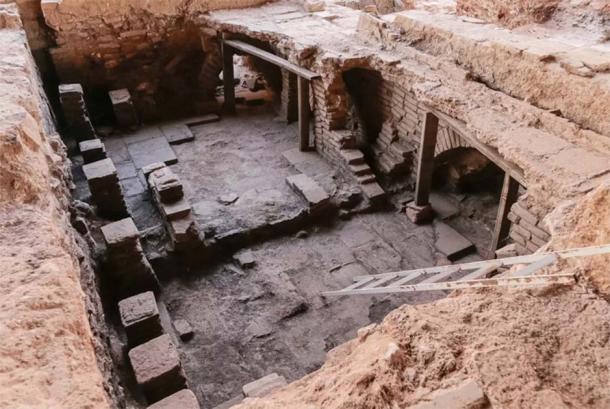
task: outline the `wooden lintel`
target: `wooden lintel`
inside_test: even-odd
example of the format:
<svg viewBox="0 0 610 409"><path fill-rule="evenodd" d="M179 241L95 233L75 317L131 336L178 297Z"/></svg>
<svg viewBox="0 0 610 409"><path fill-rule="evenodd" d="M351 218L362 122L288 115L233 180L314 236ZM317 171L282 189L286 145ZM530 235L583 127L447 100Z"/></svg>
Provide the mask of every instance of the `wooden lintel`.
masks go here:
<svg viewBox="0 0 610 409"><path fill-rule="evenodd" d="M238 50L262 59L287 70L299 76L308 80L312 80L320 77L320 75L307 69L290 62L283 58L261 49L257 47L238 40L223 40L223 44L231 47L236 50Z"/></svg>

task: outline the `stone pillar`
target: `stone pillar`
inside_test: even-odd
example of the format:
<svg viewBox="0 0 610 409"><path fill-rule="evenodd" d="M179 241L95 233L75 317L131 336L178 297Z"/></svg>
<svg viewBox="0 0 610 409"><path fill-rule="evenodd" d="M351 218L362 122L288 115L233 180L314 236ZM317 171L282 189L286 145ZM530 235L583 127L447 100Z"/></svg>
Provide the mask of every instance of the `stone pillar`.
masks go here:
<svg viewBox="0 0 610 409"><path fill-rule="evenodd" d="M112 160L107 158L83 165L83 171L88 182L93 201L101 215L108 218L115 219L127 216L128 214L117 172Z"/></svg>
<svg viewBox="0 0 610 409"><path fill-rule="evenodd" d="M226 114L235 114L235 92L234 73L233 58L234 52L232 48L223 42L222 45L223 67L223 78L224 100L224 105L223 109Z"/></svg>
<svg viewBox="0 0 610 409"><path fill-rule="evenodd" d="M163 329L161 323L155 296L153 292L148 291L121 300L118 304L121 322L126 332L128 338L129 344L135 346L150 340L163 334Z"/></svg>
<svg viewBox="0 0 610 409"><path fill-rule="evenodd" d="M105 225L101 228L102 234L108 250L108 262L110 270L110 275L113 281L113 292L121 296L129 296L146 291L158 291L160 286L155 274L144 254L140 241L140 233L131 218L127 218Z"/></svg>
<svg viewBox="0 0 610 409"><path fill-rule="evenodd" d="M89 114L85 103L83 90L81 84L61 84L59 87L59 93L60 101L65 120L67 124L69 134L74 137L77 141L82 141L96 138L95 131L90 120Z"/></svg>
<svg viewBox="0 0 610 409"><path fill-rule="evenodd" d="M299 131L300 151L306 151L310 149L310 128L309 121L310 117L309 96L309 82L306 78L300 77L298 79L298 111Z"/></svg>
<svg viewBox="0 0 610 409"><path fill-rule="evenodd" d="M508 215L513 204L517 201L519 186L518 182L510 176L509 172L505 172L504 179L498 210L492 241L490 248L490 254L495 254L496 250L504 245L509 234L511 221L508 219Z"/></svg>
<svg viewBox="0 0 610 409"><path fill-rule="evenodd" d="M282 86L281 99L280 114L281 118L287 121L288 124L298 120L298 77L294 74L284 69L281 71L282 77Z"/></svg>
<svg viewBox="0 0 610 409"><path fill-rule="evenodd" d="M108 92L111 101L116 121L119 128L128 130L137 127L138 123L138 118L129 91L126 89L120 89L114 90Z"/></svg>
<svg viewBox="0 0 610 409"><path fill-rule="evenodd" d="M83 157L84 164L86 164L105 159L107 158L104 144L100 141L102 140L96 138L94 139L83 141L79 143L79 149Z"/></svg>

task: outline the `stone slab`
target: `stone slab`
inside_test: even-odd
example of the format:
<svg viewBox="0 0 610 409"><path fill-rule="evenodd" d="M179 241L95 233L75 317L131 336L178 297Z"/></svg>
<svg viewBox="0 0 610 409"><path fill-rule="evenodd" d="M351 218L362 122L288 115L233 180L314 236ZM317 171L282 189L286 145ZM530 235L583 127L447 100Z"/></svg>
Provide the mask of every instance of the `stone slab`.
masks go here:
<svg viewBox="0 0 610 409"><path fill-rule="evenodd" d="M126 89L120 89L116 90L112 90L108 92L109 97L113 105L132 102L131 101L131 97L129 91Z"/></svg>
<svg viewBox="0 0 610 409"><path fill-rule="evenodd" d="M190 118L184 123L188 126L196 126L203 125L209 123L216 122L220 120L220 116L216 114L208 114L191 118Z"/></svg>
<svg viewBox="0 0 610 409"><path fill-rule="evenodd" d="M178 319L173 322L173 326L181 340L184 341L188 341L193 337L194 333L193 329L190 323L184 319Z"/></svg>
<svg viewBox="0 0 610 409"><path fill-rule="evenodd" d="M245 250L233 255L233 259L240 267L245 268L252 268L255 264L255 260L252 251L248 250Z"/></svg>
<svg viewBox="0 0 610 409"><path fill-rule="evenodd" d="M129 358L137 383L143 390L148 400L153 401L163 398L186 387L186 381L177 350L171 341L169 335L164 334L130 350L128 354Z"/></svg>
<svg viewBox="0 0 610 409"><path fill-rule="evenodd" d="M409 407L409 409L469 409L473 408L486 407L487 399L483 391L474 380L469 379L458 385L444 390L437 391L424 399L429 400Z"/></svg>
<svg viewBox="0 0 610 409"><path fill-rule="evenodd" d="M436 237L435 247L441 252L446 255L449 260L452 261L456 260L474 251L475 247L472 242L455 230L446 224L441 222L435 223Z"/></svg>
<svg viewBox="0 0 610 409"><path fill-rule="evenodd" d="M459 214L459 209L450 198L446 195L441 193L435 192L431 192L429 197L429 201L435 214L441 219L445 220L455 216Z"/></svg>
<svg viewBox="0 0 610 409"><path fill-rule="evenodd" d="M310 207L318 207L327 203L330 198L326 191L311 178L304 174L299 174L286 177L286 182L293 190L307 201Z"/></svg>
<svg viewBox="0 0 610 409"><path fill-rule="evenodd" d="M195 395L191 390L187 389L183 389L163 399L148 407L148 409L201 409Z"/></svg>
<svg viewBox="0 0 610 409"><path fill-rule="evenodd" d="M244 395L251 398L258 397L262 397L267 395L275 390L280 388L286 385L287 383L284 377L279 375L275 373L273 373L243 386L242 390Z"/></svg>
<svg viewBox="0 0 610 409"><path fill-rule="evenodd" d="M157 162L161 162L169 165L177 163L177 158L173 150L165 137L156 137L151 139L141 141L128 144L127 147L133 161L137 169L140 169L146 166Z"/></svg>
<svg viewBox="0 0 610 409"><path fill-rule="evenodd" d="M163 215L167 220L171 221L180 219L189 215L191 211L190 205L185 199L181 199L177 201L172 203L160 203L160 205Z"/></svg>
<svg viewBox="0 0 610 409"><path fill-rule="evenodd" d="M160 319L155 297L153 291L148 291L119 301L118 305L121 322L126 332L130 345L137 345L157 337L163 334L163 330Z"/></svg>
<svg viewBox="0 0 610 409"><path fill-rule="evenodd" d="M97 161L83 165L83 171L88 182L95 182L114 175L117 175L117 171L115 166L111 159L107 158L102 160Z"/></svg>
<svg viewBox="0 0 610 409"><path fill-rule="evenodd" d="M361 185L362 190L365 196L372 202L376 202L382 200L385 196L385 192L377 182L371 182L369 183L365 183Z"/></svg>
<svg viewBox="0 0 610 409"><path fill-rule="evenodd" d="M132 218L128 217L105 225L101 227L102 234L104 238L105 242L108 247L114 247L123 245L126 242L132 242L135 240L139 239L140 234Z"/></svg>
<svg viewBox="0 0 610 409"><path fill-rule="evenodd" d="M170 144L174 145L192 141L195 139L194 135L188 126L183 124L174 124L172 125L166 125L161 127L161 130Z"/></svg>

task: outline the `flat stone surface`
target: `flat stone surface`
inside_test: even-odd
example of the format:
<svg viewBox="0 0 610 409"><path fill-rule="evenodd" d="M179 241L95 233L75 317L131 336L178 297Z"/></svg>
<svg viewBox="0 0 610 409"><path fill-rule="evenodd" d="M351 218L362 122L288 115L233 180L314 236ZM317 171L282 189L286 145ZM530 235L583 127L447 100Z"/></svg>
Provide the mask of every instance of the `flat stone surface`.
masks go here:
<svg viewBox="0 0 610 409"><path fill-rule="evenodd" d="M156 137L154 138L128 144L127 147L133 161L137 169L141 169L145 166L158 162L164 163L167 165L175 164L177 160L176 156L165 137Z"/></svg>
<svg viewBox="0 0 610 409"><path fill-rule="evenodd" d="M310 207L314 207L322 205L328 202L330 198L327 192L312 179L304 174L288 176L286 179L287 184L297 193L307 201Z"/></svg>
<svg viewBox="0 0 610 409"><path fill-rule="evenodd" d="M81 153L84 151L100 150L104 150L104 145L100 139L91 139L85 141L79 142L79 149Z"/></svg>
<svg viewBox="0 0 610 409"><path fill-rule="evenodd" d="M192 132L188 126L183 124L175 124L169 125L161 126L161 130L170 144L179 144L192 141L194 140L194 136Z"/></svg>
<svg viewBox="0 0 610 409"><path fill-rule="evenodd" d="M142 167L141 171L147 179L149 175L153 172L160 169L165 167L166 166L164 163L160 162L156 162L151 164Z"/></svg>
<svg viewBox="0 0 610 409"><path fill-rule="evenodd" d="M229 409L241 403L244 399L243 395L239 395L229 400L224 402L221 404L214 407L213 409Z"/></svg>
<svg viewBox="0 0 610 409"><path fill-rule="evenodd" d="M80 83L72 83L70 84L60 84L58 88L60 94L78 93L82 94L83 93L83 89Z"/></svg>
<svg viewBox="0 0 610 409"><path fill-rule="evenodd" d="M118 305L122 324L126 328L154 316L158 316L159 312L157 306L155 297L153 291L148 291L119 301Z"/></svg>
<svg viewBox="0 0 610 409"><path fill-rule="evenodd" d="M189 322L183 319L178 319L173 322L174 328L182 341L186 341L192 338L194 334L193 328Z"/></svg>
<svg viewBox="0 0 610 409"><path fill-rule="evenodd" d="M130 350L128 354L131 365L134 372L137 383L144 389L145 393L149 399L153 400L161 398L179 390L185 386L185 382L178 353L175 347L172 343L169 335L164 334Z"/></svg>
<svg viewBox="0 0 610 409"><path fill-rule="evenodd" d="M431 192L429 199L430 203L435 214L439 218L444 220L455 216L459 214L459 208L448 195L436 192Z"/></svg>
<svg viewBox="0 0 610 409"><path fill-rule="evenodd" d="M89 182L98 180L106 178L110 176L117 175L117 171L111 159L107 158L102 160L83 165L82 168L86 178Z"/></svg>
<svg viewBox="0 0 610 409"><path fill-rule="evenodd" d="M190 214L191 210L190 204L186 200L182 199L172 203L161 203L160 205L163 215L166 219L171 221L179 219L187 216Z"/></svg>
<svg viewBox="0 0 610 409"><path fill-rule="evenodd" d="M148 407L148 409L201 409L195 395L191 390L187 389L183 389L163 399Z"/></svg>
<svg viewBox="0 0 610 409"><path fill-rule="evenodd" d="M142 194L146 192L146 190L142 183L138 177L132 177L130 178L126 178L120 181L123 191L125 198L130 197Z"/></svg>
<svg viewBox="0 0 610 409"><path fill-rule="evenodd" d="M474 380L469 379L454 387L437 391L432 394L425 397L426 402L422 402L409 407L411 409L469 409L477 407L482 407L487 403L487 399L483 391Z"/></svg>
<svg viewBox="0 0 610 409"><path fill-rule="evenodd" d="M243 386L243 392L245 396L250 398L257 397L262 397L267 395L275 390L280 388L286 385L287 383L284 377L279 375L275 373L273 373Z"/></svg>
<svg viewBox="0 0 610 409"><path fill-rule="evenodd" d="M245 268L251 268L255 265L255 261L253 253L249 250L245 250L233 255L233 259L240 267Z"/></svg>
<svg viewBox="0 0 610 409"><path fill-rule="evenodd" d="M123 244L127 241L132 241L139 238L139 232L131 217L107 224L101 227L101 230L106 244L110 247Z"/></svg>
<svg viewBox="0 0 610 409"><path fill-rule="evenodd" d="M137 176L137 171L133 162L131 161L125 161L123 162L119 162L115 163L119 180L123 180L128 178L132 178Z"/></svg>
<svg viewBox="0 0 610 409"><path fill-rule="evenodd" d="M365 183L361 185L362 190L364 194L369 200L374 201L378 201L385 197L385 192L377 182L373 182L371 183Z"/></svg>
<svg viewBox="0 0 610 409"><path fill-rule="evenodd" d="M435 242L435 247L452 261L460 258L474 251L475 249L473 243L455 230L446 224L441 222L435 223L435 227L437 238Z"/></svg>

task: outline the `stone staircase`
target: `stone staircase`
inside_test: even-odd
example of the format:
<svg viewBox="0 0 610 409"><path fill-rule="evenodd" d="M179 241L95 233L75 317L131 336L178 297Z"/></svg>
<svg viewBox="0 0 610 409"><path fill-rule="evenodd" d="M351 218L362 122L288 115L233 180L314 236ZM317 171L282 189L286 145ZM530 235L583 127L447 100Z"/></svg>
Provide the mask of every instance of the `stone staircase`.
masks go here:
<svg viewBox="0 0 610 409"><path fill-rule="evenodd" d="M346 167L360 185L365 196L372 202L377 202L382 200L385 196L385 192L378 183L375 175L369 165L365 162L363 153L358 149L340 149L340 153L347 166Z"/></svg>

